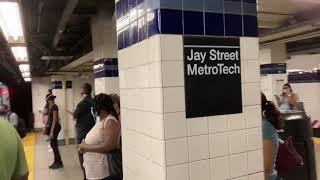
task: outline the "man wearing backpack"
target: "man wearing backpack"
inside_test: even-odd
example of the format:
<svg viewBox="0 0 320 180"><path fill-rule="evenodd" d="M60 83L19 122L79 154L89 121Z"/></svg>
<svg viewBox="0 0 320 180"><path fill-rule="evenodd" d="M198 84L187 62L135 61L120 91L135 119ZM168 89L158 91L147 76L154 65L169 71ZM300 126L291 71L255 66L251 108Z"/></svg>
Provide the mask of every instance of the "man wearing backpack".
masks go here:
<svg viewBox="0 0 320 180"><path fill-rule="evenodd" d="M0 116L7 120L14 126L21 138L24 138L26 135L26 130L24 120L20 119L19 118L17 114L15 112L11 111L8 105L3 105L5 104L1 105L0 106Z"/></svg>

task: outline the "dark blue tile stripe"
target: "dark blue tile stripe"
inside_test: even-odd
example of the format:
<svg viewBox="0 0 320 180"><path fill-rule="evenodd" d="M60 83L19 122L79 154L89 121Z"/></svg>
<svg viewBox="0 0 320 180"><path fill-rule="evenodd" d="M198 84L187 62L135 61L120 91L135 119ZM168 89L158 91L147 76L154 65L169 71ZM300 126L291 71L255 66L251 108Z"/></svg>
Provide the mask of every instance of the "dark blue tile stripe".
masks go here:
<svg viewBox="0 0 320 180"><path fill-rule="evenodd" d="M304 72L300 73L290 73L288 76L288 82L291 83L319 83L320 81L320 72Z"/></svg>
<svg viewBox="0 0 320 180"><path fill-rule="evenodd" d="M63 86L62 81L53 81L51 85L52 89L63 89Z"/></svg>
<svg viewBox="0 0 320 180"><path fill-rule="evenodd" d="M94 70L95 74L95 78L108 77L117 77L119 76L118 63L118 59L114 58L105 58L107 59L102 59L98 61L95 62L95 66Z"/></svg>
<svg viewBox="0 0 320 180"><path fill-rule="evenodd" d="M118 40L118 49L121 50L150 37L156 34L178 34L199 35L222 36L233 36L238 37L242 36L253 37L257 37L258 33L257 25L258 27L257 15L256 0L171 0L120 0L116 5Z"/></svg>
<svg viewBox="0 0 320 180"><path fill-rule="evenodd" d="M260 73L261 75L276 74L286 74L287 72L287 65L284 63L281 63L277 64L264 64L260 66Z"/></svg>

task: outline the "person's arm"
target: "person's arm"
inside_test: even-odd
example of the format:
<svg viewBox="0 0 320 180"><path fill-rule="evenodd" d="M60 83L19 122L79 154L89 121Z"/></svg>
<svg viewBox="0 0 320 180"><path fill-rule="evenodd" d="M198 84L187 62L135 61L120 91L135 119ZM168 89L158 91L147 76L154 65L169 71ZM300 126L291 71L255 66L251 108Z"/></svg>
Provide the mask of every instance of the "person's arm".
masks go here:
<svg viewBox="0 0 320 180"><path fill-rule="evenodd" d="M81 101L77 106L74 112L72 112L73 117L76 119L77 119L82 116L86 113L86 103L83 101Z"/></svg>
<svg viewBox="0 0 320 180"><path fill-rule="evenodd" d="M54 135L54 130L56 125L58 121L58 112L59 111L55 110L53 112L53 120L50 132L50 138L52 139Z"/></svg>
<svg viewBox="0 0 320 180"><path fill-rule="evenodd" d="M292 93L290 97L289 95L288 101L289 99L289 104L293 106L295 106L298 102L299 98L297 94L293 93Z"/></svg>
<svg viewBox="0 0 320 180"><path fill-rule="evenodd" d="M17 134L18 148L16 164L14 172L12 176L12 180L28 180L28 178L29 172L24 150L21 140Z"/></svg>
<svg viewBox="0 0 320 180"><path fill-rule="evenodd" d="M274 149L273 144L271 140L263 140L263 148L264 164L264 178L265 180L269 180L269 177L272 172L273 164L273 155Z"/></svg>
<svg viewBox="0 0 320 180"><path fill-rule="evenodd" d="M80 151L85 153L86 152L105 153L107 153L117 148L119 137L120 129L118 123L112 120L108 120L108 121L105 126L104 131L104 137L105 137L103 142L99 144L95 145L87 145L84 141L81 145L80 143Z"/></svg>

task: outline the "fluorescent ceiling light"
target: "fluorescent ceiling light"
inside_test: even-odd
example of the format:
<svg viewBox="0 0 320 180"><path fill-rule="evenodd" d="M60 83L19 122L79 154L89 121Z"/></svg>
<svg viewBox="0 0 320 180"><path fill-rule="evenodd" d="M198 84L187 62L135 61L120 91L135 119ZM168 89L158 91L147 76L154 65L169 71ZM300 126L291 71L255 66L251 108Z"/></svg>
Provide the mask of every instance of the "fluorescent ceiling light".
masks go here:
<svg viewBox="0 0 320 180"><path fill-rule="evenodd" d="M74 56L43 56L42 55L41 60L69 60Z"/></svg>
<svg viewBox="0 0 320 180"><path fill-rule="evenodd" d="M19 68L22 73L25 72L30 72L30 66L27 64L21 64L20 63Z"/></svg>
<svg viewBox="0 0 320 180"><path fill-rule="evenodd" d="M23 32L21 17L18 4L17 2L0 2L0 24L2 31L4 34L6 38L9 43L17 42L22 39L22 41L24 41L24 37Z"/></svg>
<svg viewBox="0 0 320 180"><path fill-rule="evenodd" d="M17 62L27 62L28 60L28 56L26 47L11 47L11 49L14 55Z"/></svg>
<svg viewBox="0 0 320 180"><path fill-rule="evenodd" d="M22 75L25 79L26 78L30 77L30 72L23 72Z"/></svg>
<svg viewBox="0 0 320 180"><path fill-rule="evenodd" d="M32 80L31 78L24 78L24 81L29 82L33 81Z"/></svg>

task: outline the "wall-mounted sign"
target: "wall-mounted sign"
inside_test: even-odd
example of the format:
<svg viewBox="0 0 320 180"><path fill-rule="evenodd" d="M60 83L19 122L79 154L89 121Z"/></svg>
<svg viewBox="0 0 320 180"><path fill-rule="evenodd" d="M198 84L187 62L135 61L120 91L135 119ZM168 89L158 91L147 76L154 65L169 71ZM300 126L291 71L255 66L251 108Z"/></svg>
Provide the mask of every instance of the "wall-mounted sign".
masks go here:
<svg viewBox="0 0 320 180"><path fill-rule="evenodd" d="M186 36L184 38L184 62L185 84L186 116L188 118L241 113L242 109L241 71L240 44L239 38L222 38L208 37Z"/></svg>

